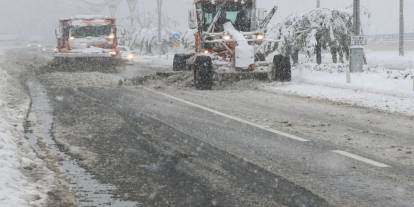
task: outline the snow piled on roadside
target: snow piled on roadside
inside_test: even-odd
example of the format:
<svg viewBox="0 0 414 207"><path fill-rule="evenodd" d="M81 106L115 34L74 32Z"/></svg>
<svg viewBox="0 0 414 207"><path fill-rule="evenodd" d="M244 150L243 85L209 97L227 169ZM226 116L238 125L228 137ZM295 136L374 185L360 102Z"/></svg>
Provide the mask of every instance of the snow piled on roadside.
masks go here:
<svg viewBox="0 0 414 207"><path fill-rule="evenodd" d="M349 89L330 87L319 85L302 83L282 84L273 83L262 87L266 91L297 95L305 97L317 98L319 99L364 107L372 108L384 111L400 113L410 116L414 116L414 98L406 97L399 97L377 93L372 93L356 89Z"/></svg>
<svg viewBox="0 0 414 207"><path fill-rule="evenodd" d="M405 62L394 61L396 62L388 62L398 67L406 67L408 68L398 70L386 68L385 65L380 64L374 65L368 65L364 73L351 73L351 83L346 83L346 75L347 65L335 64L327 64L318 66L314 64L303 64L298 66L293 72L293 79L292 83L285 84L275 83L265 84L261 87L267 91L289 94L293 94L301 96L315 98L359 106L372 108L390 112L395 112L405 114L409 116L414 116L414 98L413 81L411 77L414 73L410 65Z"/></svg>
<svg viewBox="0 0 414 207"><path fill-rule="evenodd" d="M293 72L293 82L313 84L324 86L356 90L360 90L373 93L378 93L395 96L410 97L414 97L413 85L413 81L411 78L413 70L409 69L405 70L391 70L380 66L373 68L369 67L365 69L365 72L359 73L351 73L351 83L346 82L346 71L348 67L347 65L337 64L327 64L318 66L314 64L304 64L297 67Z"/></svg>
<svg viewBox="0 0 414 207"><path fill-rule="evenodd" d="M7 72L0 68L0 206L14 206L18 207L33 206L42 206L45 202L45 194L39 192L41 187L36 184L23 174L23 168L28 169L41 165L36 159L36 155L29 149L25 145L23 124L29 105L29 98L24 92L20 85L16 80L9 76ZM23 146L27 149L23 150Z"/></svg>

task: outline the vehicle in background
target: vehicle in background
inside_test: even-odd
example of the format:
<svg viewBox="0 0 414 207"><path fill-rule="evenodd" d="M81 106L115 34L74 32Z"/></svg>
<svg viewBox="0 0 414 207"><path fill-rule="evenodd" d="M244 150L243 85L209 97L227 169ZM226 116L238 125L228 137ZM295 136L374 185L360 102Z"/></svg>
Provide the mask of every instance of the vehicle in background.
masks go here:
<svg viewBox="0 0 414 207"><path fill-rule="evenodd" d="M194 0L194 8L190 11L189 22L190 29L196 29L195 36L195 53L189 54L176 54L174 57L173 70L175 71L191 69L193 71L195 87L199 89L211 89L213 85L213 80L222 80L226 78L241 77L245 77L248 79L266 79L284 81L290 81L291 77L291 69L289 57L285 57L277 54L272 61L266 61L265 55L260 52L263 46L265 41L272 41L265 37L267 27L276 12L277 7L275 7L266 14L265 11L256 8L256 0L245 0L241 1L229 0L218 0L214 1L206 0Z"/></svg>
<svg viewBox="0 0 414 207"><path fill-rule="evenodd" d="M59 22L59 26L56 30L57 44L56 52L54 54L56 64L60 65L81 66L90 63L89 67L97 65L102 68L115 66L119 64L120 60L120 53L118 48L117 31L116 20L112 18L100 16L78 16L73 18L61 19Z"/></svg>
<svg viewBox="0 0 414 207"><path fill-rule="evenodd" d="M27 43L26 46L27 48L38 49L40 50L43 47L41 43L37 41L31 41Z"/></svg>
<svg viewBox="0 0 414 207"><path fill-rule="evenodd" d="M120 52L121 58L125 61L126 61L127 64L133 64L134 62L134 60L136 56L131 49L127 46L120 46L118 47Z"/></svg>

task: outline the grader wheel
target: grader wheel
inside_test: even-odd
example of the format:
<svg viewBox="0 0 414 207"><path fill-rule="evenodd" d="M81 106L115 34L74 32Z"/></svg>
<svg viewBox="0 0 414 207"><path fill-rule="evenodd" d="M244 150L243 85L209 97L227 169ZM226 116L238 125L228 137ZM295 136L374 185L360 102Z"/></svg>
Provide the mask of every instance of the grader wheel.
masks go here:
<svg viewBox="0 0 414 207"><path fill-rule="evenodd" d="M201 56L197 57L193 65L194 84L197 89L202 90L211 90L213 85L213 73L212 61L210 57L208 56Z"/></svg>

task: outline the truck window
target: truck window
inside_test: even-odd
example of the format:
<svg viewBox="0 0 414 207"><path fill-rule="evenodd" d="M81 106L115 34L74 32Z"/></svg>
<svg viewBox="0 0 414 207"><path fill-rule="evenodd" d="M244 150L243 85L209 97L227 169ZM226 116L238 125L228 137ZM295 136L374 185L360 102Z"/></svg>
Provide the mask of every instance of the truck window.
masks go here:
<svg viewBox="0 0 414 207"><path fill-rule="evenodd" d="M112 30L112 27L109 25L104 25L102 26L85 26L73 27L71 30L71 36L75 38L96 37L106 36L110 34Z"/></svg>

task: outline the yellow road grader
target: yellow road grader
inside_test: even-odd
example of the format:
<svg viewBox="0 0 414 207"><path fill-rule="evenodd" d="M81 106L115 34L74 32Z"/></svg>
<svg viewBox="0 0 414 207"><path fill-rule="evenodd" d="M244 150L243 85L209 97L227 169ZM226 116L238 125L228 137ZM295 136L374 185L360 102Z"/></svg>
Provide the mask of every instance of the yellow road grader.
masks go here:
<svg viewBox="0 0 414 207"><path fill-rule="evenodd" d="M193 79L195 87L202 90L210 90L216 80L220 81L229 77L266 78L273 81L291 81L291 71L290 58L280 55L275 55L272 60L268 61L261 48L266 41L273 41L266 38L266 29L277 10L277 7L272 8L269 12L256 8L256 0L194 0L193 8L189 13L189 28L195 30L195 52L188 54L175 54L174 58L173 67L173 71L192 70L194 77Z"/></svg>

